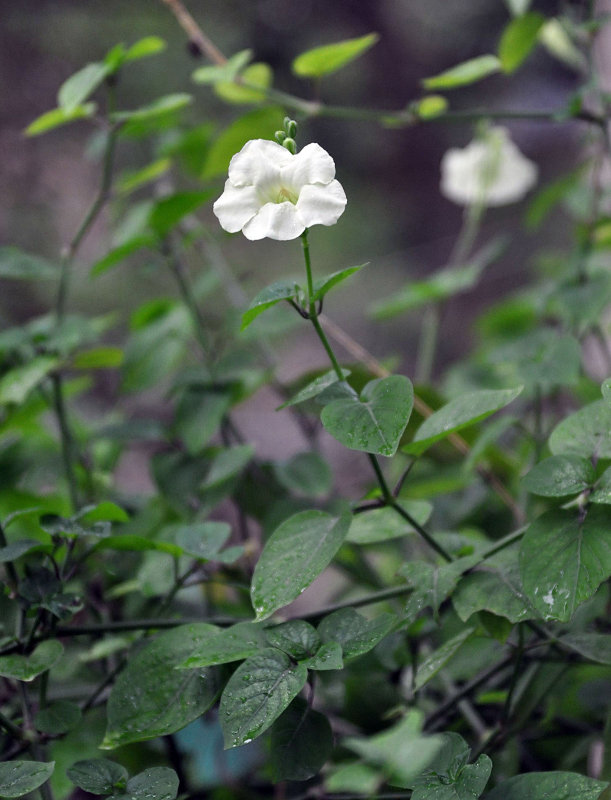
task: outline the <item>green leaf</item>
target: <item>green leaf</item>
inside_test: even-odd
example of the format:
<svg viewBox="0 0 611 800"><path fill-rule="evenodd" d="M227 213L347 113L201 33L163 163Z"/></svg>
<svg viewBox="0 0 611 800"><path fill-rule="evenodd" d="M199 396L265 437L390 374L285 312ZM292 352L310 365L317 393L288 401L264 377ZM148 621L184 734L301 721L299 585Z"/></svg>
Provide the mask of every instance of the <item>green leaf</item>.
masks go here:
<svg viewBox="0 0 611 800"><path fill-rule="evenodd" d="M250 622L243 622L221 630L210 625L208 635L201 635L182 662L176 666L180 669L193 669L222 664L245 659L255 654L268 645L263 628Z"/></svg>
<svg viewBox="0 0 611 800"><path fill-rule="evenodd" d="M68 123L86 118L91 118L95 113L97 107L95 103L88 103L78 106L69 112L61 108L53 109L36 118L33 122L28 125L24 132L26 136L34 136L42 134Z"/></svg>
<svg viewBox="0 0 611 800"><path fill-rule="evenodd" d="M579 166L578 168L564 175L540 189L535 195L529 204L526 216L526 225L528 229L535 230L539 227L556 205L566 197L566 195L574 189L581 179L584 171L584 166Z"/></svg>
<svg viewBox="0 0 611 800"><path fill-rule="evenodd" d="M314 287L313 299L317 301L323 298L331 289L368 265L369 261L360 265L343 269L316 281Z"/></svg>
<svg viewBox="0 0 611 800"><path fill-rule="evenodd" d="M603 399L594 402L565 418L553 431L549 440L550 451L555 455L574 455L589 458L606 459L611 458L611 405Z"/></svg>
<svg viewBox="0 0 611 800"><path fill-rule="evenodd" d="M322 671L343 669L344 665L342 648L339 642L332 641L323 643L313 657L304 661L308 669Z"/></svg>
<svg viewBox="0 0 611 800"><path fill-rule="evenodd" d="M561 645L568 647L593 662L607 665L611 665L611 635L598 633L581 632L572 634L565 635L558 640Z"/></svg>
<svg viewBox="0 0 611 800"><path fill-rule="evenodd" d="M346 793L359 795L374 796L378 787L383 779L378 769L360 762L343 762L337 766L331 766L330 770L326 775L324 786L328 793Z"/></svg>
<svg viewBox="0 0 611 800"><path fill-rule="evenodd" d="M173 800L177 796L179 785L178 777L173 769L165 767L154 767L145 770L129 780L123 793L112 795L109 800Z"/></svg>
<svg viewBox="0 0 611 800"><path fill-rule="evenodd" d="M38 730L48 734L56 735L65 733L75 728L81 720L82 716L80 708L76 703L65 700L59 700L50 704L37 712L34 719L35 726Z"/></svg>
<svg viewBox="0 0 611 800"><path fill-rule="evenodd" d="M545 22L545 18L537 12L530 12L514 19L507 25L500 40L498 52L503 72L510 74L518 69L534 48L537 42L540 29Z"/></svg>
<svg viewBox="0 0 611 800"><path fill-rule="evenodd" d="M0 278L12 280L56 280L60 271L56 265L40 257L29 254L15 247L3 245L0 249Z"/></svg>
<svg viewBox="0 0 611 800"><path fill-rule="evenodd" d="M569 456L553 456L543 460L527 473L522 480L523 485L531 493L548 497L559 497L579 493L591 486L596 480L594 469L590 460L581 457L568 455Z"/></svg>
<svg viewBox="0 0 611 800"><path fill-rule="evenodd" d="M266 97L266 90L271 86L273 78L273 71L268 64L259 62L247 66L236 79L231 81L222 81L214 83L214 91L219 97L227 102L237 104L262 102Z"/></svg>
<svg viewBox="0 0 611 800"><path fill-rule="evenodd" d="M55 356L36 356L26 364L15 368L4 374L0 380L0 405L21 405L30 393L34 389L60 364L61 360Z"/></svg>
<svg viewBox="0 0 611 800"><path fill-rule="evenodd" d="M112 267L124 260L133 253L145 247L157 247L157 238L152 235L141 235L130 239L119 246L109 251L106 256L95 263L91 269L91 276L97 276L105 272Z"/></svg>
<svg viewBox="0 0 611 800"><path fill-rule="evenodd" d="M90 63L74 74L63 83L58 92L58 105L67 115L75 111L104 81L112 71L108 64L101 62L99 63Z"/></svg>
<svg viewBox="0 0 611 800"><path fill-rule="evenodd" d="M421 688L430 680L451 660L466 641L475 632L476 628L466 628L458 634L447 641L435 651L429 655L419 664L414 683L415 692Z"/></svg>
<svg viewBox="0 0 611 800"><path fill-rule="evenodd" d="M226 542L231 534L231 527L227 522L206 521L189 525L180 526L174 530L174 539L183 552L199 560L216 560L220 554L220 549Z"/></svg>
<svg viewBox="0 0 611 800"><path fill-rule="evenodd" d="M411 414L413 403L413 388L410 381L404 376L397 375L371 381L364 387L359 398L350 396L332 401L324 407L321 417L324 428L335 438L350 449L383 455L389 457L394 455Z"/></svg>
<svg viewBox="0 0 611 800"><path fill-rule="evenodd" d="M215 701L219 690L213 670L177 670L200 641L208 638L214 627L204 623L179 626L161 634L143 649L131 656L126 667L119 675L111 691L107 708L108 722L105 736L101 745L101 749L113 749L120 745L154 738L172 733L182 728L205 712Z"/></svg>
<svg viewBox="0 0 611 800"><path fill-rule="evenodd" d="M98 795L102 794L106 795L111 794L117 789L124 789L127 782L128 776L127 770L118 763L102 758L77 761L68 769L66 774L72 783L87 792Z"/></svg>
<svg viewBox="0 0 611 800"><path fill-rule="evenodd" d="M413 780L427 768L441 748L443 741L440 736L425 736L421 735L422 717L420 712L414 710L409 712L401 721L383 732L365 739L351 737L344 740L343 744L348 748L358 753L366 762L380 765L388 781L393 785L404 787L411 786Z"/></svg>
<svg viewBox="0 0 611 800"><path fill-rule="evenodd" d="M233 673L222 694L219 713L226 748L239 746L247 743L262 733L275 721L304 686L307 678L307 669L303 663L295 663L285 654L274 648L268 648L249 658Z"/></svg>
<svg viewBox="0 0 611 800"><path fill-rule="evenodd" d="M309 383L289 400L277 407L277 411L289 406L295 405L311 399L322 393L326 389L333 384L338 382L338 377L335 370L330 370L315 379ZM342 369L344 379L351 375L350 370Z"/></svg>
<svg viewBox="0 0 611 800"><path fill-rule="evenodd" d="M252 603L259 621L265 619L297 598L326 568L343 542L350 526L351 516L346 514L338 518L321 511L305 511L294 515L283 522L266 542L253 574L251 593Z"/></svg>
<svg viewBox="0 0 611 800"><path fill-rule="evenodd" d="M0 764L0 797L7 798L16 798L26 795L41 786L53 774L55 762L21 761L7 761Z"/></svg>
<svg viewBox="0 0 611 800"><path fill-rule="evenodd" d="M611 575L611 541L609 535L610 512L604 505L590 508L585 516L580 512L556 510L545 513L529 526L522 541L520 555L520 568L524 591L544 619L568 622L579 605L592 596L600 584Z"/></svg>
<svg viewBox="0 0 611 800"><path fill-rule="evenodd" d="M116 183L116 188L119 193L123 195L127 195L163 175L170 169L172 162L170 158L160 158L138 170L125 173L123 173Z"/></svg>
<svg viewBox="0 0 611 800"><path fill-rule="evenodd" d="M433 119L444 113L448 108L448 101L442 95L429 95L410 103L409 110L413 112L418 118L425 120Z"/></svg>
<svg viewBox="0 0 611 800"><path fill-rule="evenodd" d="M552 18L547 20L540 30L539 35L540 42L548 51L551 55L572 69L578 72L585 72L588 67L586 57L576 45L567 30L558 18Z"/></svg>
<svg viewBox="0 0 611 800"><path fill-rule="evenodd" d="M192 103L193 99L191 95L186 93L174 93L159 98L147 105L130 111L115 112L112 116L112 122L140 122L153 120L164 115L174 113L184 108Z"/></svg>
<svg viewBox="0 0 611 800"><path fill-rule="evenodd" d="M246 329L253 321L259 315L269 308L284 300L292 299L296 300L300 292L300 288L295 281L284 279L273 283L258 293L251 303L247 311L242 314L242 321L241 330Z"/></svg>
<svg viewBox="0 0 611 800"><path fill-rule="evenodd" d="M267 642L272 646L278 648L295 660L302 660L312 658L320 647L320 638L315 628L304 620L291 620L282 624L272 627L266 631Z"/></svg>
<svg viewBox="0 0 611 800"><path fill-rule="evenodd" d="M357 58L363 54L378 42L379 36L376 32L364 36L314 48L301 54L295 58L292 64L292 71L300 77L309 78L316 78L333 73Z"/></svg>
<svg viewBox="0 0 611 800"><path fill-rule="evenodd" d="M262 108L248 113L236 121L222 132L209 148L201 178L208 179L222 175L226 176L230 160L250 139L263 138L269 138L271 130L282 129L284 114L283 110L276 108Z"/></svg>
<svg viewBox="0 0 611 800"><path fill-rule="evenodd" d="M415 531L411 524L398 515L394 509L387 507L383 507L364 512L354 516L346 541L361 545L371 544L390 540L414 533ZM429 502L422 500L401 500L400 504L420 525L424 525L432 513L432 506Z"/></svg>
<svg viewBox="0 0 611 800"><path fill-rule="evenodd" d="M55 639L50 639L39 644L29 656L15 654L0 656L0 676L22 681L29 682L39 675L50 669L62 656L64 649L61 643Z"/></svg>
<svg viewBox="0 0 611 800"><path fill-rule="evenodd" d="M178 405L175 417L175 429L178 436L182 439L189 454L195 456L200 453L217 431L223 418L232 403L229 393L222 391L212 391L204 387L197 387L193 386L185 391Z"/></svg>
<svg viewBox="0 0 611 800"><path fill-rule="evenodd" d="M332 487L333 477L329 464L316 452L306 452L297 454L284 463L278 463L274 465L274 472L278 482L290 491L310 497L324 497L329 493Z"/></svg>
<svg viewBox="0 0 611 800"><path fill-rule="evenodd" d="M504 617L513 623L539 617L538 613L531 604L523 589L518 562L518 546L513 546L505 549L478 565L470 572L462 577L452 595L452 603L457 613L463 622L467 621L473 613L484 611Z"/></svg>
<svg viewBox="0 0 611 800"><path fill-rule="evenodd" d="M285 780L305 781L317 774L330 756L333 748L333 735L328 719L322 714L313 710L307 702L300 697L296 697L289 706L275 722L271 729L270 765L274 782Z"/></svg>
<svg viewBox="0 0 611 800"><path fill-rule="evenodd" d="M156 202L151 211L148 222L158 236L165 237L182 219L195 211L212 197L214 193L210 190L198 191L180 192L164 198Z"/></svg>
<svg viewBox="0 0 611 800"><path fill-rule="evenodd" d="M534 772L515 776L499 784L486 795L486 800L598 800L601 793L608 784L575 773L558 771L559 772Z"/></svg>
<svg viewBox="0 0 611 800"><path fill-rule="evenodd" d="M118 367L122 364L124 356L123 350L117 347L106 346L102 346L78 353L73 357L71 365L74 369L113 369Z"/></svg>
<svg viewBox="0 0 611 800"><path fill-rule="evenodd" d="M439 271L423 281L411 281L393 293L391 297L375 302L371 307L370 312L373 317L379 319L387 319L422 306L441 301L472 288L476 285L484 269L497 258L505 247L505 241L502 237L493 240L476 253L467 264L448 267Z"/></svg>
<svg viewBox="0 0 611 800"><path fill-rule="evenodd" d="M435 76L424 79L422 83L426 89L432 90L443 89L448 90L474 83L492 74L499 72L501 68L501 61L495 55L483 55L464 62Z"/></svg>
<svg viewBox="0 0 611 800"><path fill-rule="evenodd" d="M483 390L467 393L455 399L434 413L424 421L415 434L413 442L402 448L404 452L414 455L419 455L436 442L461 429L481 421L510 403L522 392L523 386L511 389L499 390Z"/></svg>
<svg viewBox="0 0 611 800"><path fill-rule="evenodd" d="M334 612L325 617L318 626L318 633L323 644L336 642L341 646L344 660L350 660L366 653L373 649L396 625L397 619L393 614L385 612L370 620L351 608L346 608Z"/></svg>
<svg viewBox="0 0 611 800"><path fill-rule="evenodd" d="M219 452L214 458L211 463L210 468L204 480L201 485L201 489L212 489L220 486L233 478L238 477L254 457L255 449L253 445L246 444L228 448Z"/></svg>
<svg viewBox="0 0 611 800"><path fill-rule="evenodd" d="M24 539L12 542L4 547L0 547L0 563L5 563L9 561L13 561L27 553L39 550L43 550L46 546L38 540L32 539ZM48 545L49 549L51 549L51 545Z"/></svg>
<svg viewBox="0 0 611 800"><path fill-rule="evenodd" d="M581 369L581 348L579 343L572 335L561 335L556 331L549 328L539 328L509 343L493 349L487 358L493 369L504 382L520 383L546 391L551 387L572 385L578 381Z"/></svg>
<svg viewBox="0 0 611 800"><path fill-rule="evenodd" d="M443 741L442 749L427 770L413 782L412 800L475 800L480 797L488 781L492 768L492 762L487 755L481 755L474 764L469 764L470 749L460 735L451 732L440 734Z"/></svg>
<svg viewBox="0 0 611 800"><path fill-rule="evenodd" d="M129 47L125 53L123 60L126 63L152 56L164 51L167 46L166 42L160 37L156 36L148 36L139 40Z"/></svg>
<svg viewBox="0 0 611 800"><path fill-rule="evenodd" d="M467 556L449 564L436 565L421 561L404 563L397 573L406 578L407 583L413 590L407 599L405 613L409 623L415 620L423 609L431 607L436 617L441 603L453 592L461 575L467 570L473 567L477 560L477 556Z"/></svg>
<svg viewBox="0 0 611 800"><path fill-rule="evenodd" d="M201 84L215 84L221 82L232 82L252 58L253 51L249 49L245 49L230 57L224 65L220 66L207 66L198 68L192 75L194 82Z"/></svg>
<svg viewBox="0 0 611 800"><path fill-rule="evenodd" d="M590 502L600 504L611 504L611 467L608 467L603 473L598 481L594 490L589 497Z"/></svg>

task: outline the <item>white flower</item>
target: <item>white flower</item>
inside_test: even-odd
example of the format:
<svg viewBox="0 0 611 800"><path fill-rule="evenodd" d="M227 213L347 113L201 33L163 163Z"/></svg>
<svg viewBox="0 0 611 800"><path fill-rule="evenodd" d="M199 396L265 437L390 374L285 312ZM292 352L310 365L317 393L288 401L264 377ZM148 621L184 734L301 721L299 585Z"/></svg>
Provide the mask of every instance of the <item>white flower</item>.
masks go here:
<svg viewBox="0 0 611 800"><path fill-rule="evenodd" d="M452 148L444 154L441 164L441 191L444 196L460 205L469 205L479 203L490 206L498 206L521 200L536 182L538 170L536 165L524 156L511 140L506 129L501 127L494 127L487 130L482 138L473 141L463 149Z"/></svg>
<svg viewBox="0 0 611 800"><path fill-rule="evenodd" d="M330 155L316 143L310 143L295 155L274 141L258 139L249 141L231 160L223 194L214 204L213 209L222 227L229 232L241 231L248 239L257 240L267 237L277 240L289 240L299 237L307 227L318 224L334 225L343 212L347 201L343 188L335 178L335 164Z"/></svg>

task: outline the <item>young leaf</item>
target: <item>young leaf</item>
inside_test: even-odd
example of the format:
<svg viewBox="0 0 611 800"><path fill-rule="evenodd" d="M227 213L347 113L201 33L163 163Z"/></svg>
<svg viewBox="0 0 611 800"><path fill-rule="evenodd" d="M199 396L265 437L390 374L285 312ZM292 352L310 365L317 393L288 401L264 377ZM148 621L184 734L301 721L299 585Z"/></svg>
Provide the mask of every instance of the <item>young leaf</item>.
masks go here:
<svg viewBox="0 0 611 800"><path fill-rule="evenodd" d="M367 739L351 737L344 740L343 745L358 753L365 762L379 765L392 786L409 787L415 778L429 766L441 748L443 741L440 736L425 736L421 734L422 717L419 711L411 711L399 722L390 728Z"/></svg>
<svg viewBox="0 0 611 800"><path fill-rule="evenodd" d="M22 251L16 247L2 246L0 250L0 278L5 279L28 280L56 280L58 275L58 266L42 258Z"/></svg>
<svg viewBox="0 0 611 800"><path fill-rule="evenodd" d="M233 673L222 694L219 712L226 748L239 746L247 743L262 733L275 721L304 686L307 678L307 669L303 663L295 663L284 653L274 648L268 648L249 658Z"/></svg>
<svg viewBox="0 0 611 800"><path fill-rule="evenodd" d="M392 614L385 612L370 620L351 608L337 610L325 617L318 626L318 633L323 644L334 642L338 643L342 649L344 660L353 659L370 651L390 632L397 622L397 618Z"/></svg>
<svg viewBox="0 0 611 800"><path fill-rule="evenodd" d="M425 88L431 90L452 89L473 83L501 70L501 62L495 55L483 55L462 63L433 77L427 78L422 81Z"/></svg>
<svg viewBox="0 0 611 800"><path fill-rule="evenodd" d="M292 64L292 71L300 77L309 78L318 78L333 73L365 53L379 40L379 36L376 32L364 36L314 48L301 54L295 58Z"/></svg>
<svg viewBox="0 0 611 800"><path fill-rule="evenodd" d="M481 421L510 403L522 392L523 386L512 389L500 390L482 390L465 394L457 398L444 406L425 420L416 432L413 442L404 447L402 451L415 455L419 455L437 441L446 437L451 433Z"/></svg>
<svg viewBox="0 0 611 800"><path fill-rule="evenodd" d="M555 510L543 514L527 530L522 541L520 555L520 568L524 591L532 604L541 614L544 619L568 622L579 605L592 596L600 584L611 575L611 541L609 535L609 510L605 507L596 506L591 508L585 516L580 512Z"/></svg>
<svg viewBox="0 0 611 800"><path fill-rule="evenodd" d="M360 398L349 396L345 398L334 400L324 407L321 417L324 428L335 438L348 448L389 457L394 455L411 414L413 403L413 388L409 380L404 376L395 375L387 378L373 380L366 385L361 393Z"/></svg>
<svg viewBox="0 0 611 800"><path fill-rule="evenodd" d="M0 676L22 681L29 682L52 667L59 659L64 651L62 644L56 639L50 639L39 644L29 656L15 654L0 656Z"/></svg>
<svg viewBox="0 0 611 800"><path fill-rule="evenodd" d="M165 41L161 37L155 36L148 36L139 40L129 47L124 56L123 61L126 63L154 55L165 50L167 46Z"/></svg>
<svg viewBox="0 0 611 800"><path fill-rule="evenodd" d="M0 764L0 797L7 798L18 798L30 793L42 785L53 774L55 762L21 761L7 761Z"/></svg>
<svg viewBox="0 0 611 800"><path fill-rule="evenodd" d="M221 82L232 82L251 59L253 54L252 50L246 49L230 57L224 65L220 66L207 66L198 68L192 75L193 82L201 84L215 84Z"/></svg>
<svg viewBox="0 0 611 800"><path fill-rule="evenodd" d="M504 31L499 44L499 56L504 73L511 73L518 69L530 53L537 43L539 31L545 21L544 17L536 12L531 12L515 18L508 24Z"/></svg>
<svg viewBox="0 0 611 800"><path fill-rule="evenodd" d="M266 90L271 86L273 78L273 71L268 64L259 62L250 65L243 70L237 80L215 82L213 91L222 99L233 104L252 103L258 103L266 99Z"/></svg>
<svg viewBox="0 0 611 800"><path fill-rule="evenodd" d="M331 274L315 282L313 299L317 301L323 298L331 289L368 265L368 262L354 267L349 267Z"/></svg>
<svg viewBox="0 0 611 800"><path fill-rule="evenodd" d="M172 163L170 158L160 158L141 169L134 171L123 173L116 183L116 188L119 193L123 195L127 195L134 191L151 182L167 172L171 168Z"/></svg>
<svg viewBox="0 0 611 800"><path fill-rule="evenodd" d="M517 775L500 783L486 795L486 800L570 800L599 800L601 793L608 784L576 773L551 771L549 772L535 772Z"/></svg>
<svg viewBox="0 0 611 800"><path fill-rule="evenodd" d="M487 755L481 755L474 764L469 764L470 749L460 735L450 732L441 734L443 745L441 750L426 771L414 781L412 800L475 800L480 797L488 781L492 768L492 762Z"/></svg>
<svg viewBox="0 0 611 800"><path fill-rule="evenodd" d="M179 782L175 770L165 767L154 767L145 770L127 781L124 793L113 795L110 800L174 800L178 794Z"/></svg>
<svg viewBox="0 0 611 800"><path fill-rule="evenodd" d="M112 70L107 63L101 62L99 63L90 63L67 79L60 88L58 94L58 105L67 115L75 111L103 82Z"/></svg>
<svg viewBox="0 0 611 800"><path fill-rule="evenodd" d="M245 659L255 654L269 645L262 627L250 622L236 624L222 630L211 625L208 635L199 637L197 641L183 660L176 666L180 669L193 669L222 664Z"/></svg>
<svg viewBox="0 0 611 800"><path fill-rule="evenodd" d="M105 272L112 267L121 262L133 253L144 248L152 248L156 247L158 242L157 237L151 234L146 234L133 237L117 247L109 251L106 256L101 259L94 264L91 269L91 275L95 277Z"/></svg>
<svg viewBox="0 0 611 800"><path fill-rule="evenodd" d="M177 731L206 711L215 701L218 691L215 674L211 669L175 670L188 656L201 640L205 641L216 627L203 623L188 625L184 625L163 633L130 658L126 667L119 675L112 689L108 703L108 721L106 733L101 748L112 749L123 744L150 739Z"/></svg>
<svg viewBox="0 0 611 800"><path fill-rule="evenodd" d="M268 286L256 295L249 307L242 315L242 321L241 330L246 329L253 321L259 315L269 308L284 300L293 299L297 299L300 289L297 283L292 280L283 279L275 282Z"/></svg>
<svg viewBox="0 0 611 800"><path fill-rule="evenodd" d="M420 689L440 671L455 655L469 637L475 632L475 628L467 628L446 642L422 661L419 666L415 677L414 690L416 691Z"/></svg>
<svg viewBox="0 0 611 800"><path fill-rule="evenodd" d="M307 702L300 697L296 697L289 706L274 723L271 730L271 770L275 782L284 780L299 781L307 780L317 774L330 756L333 746L333 736L330 724L325 716L313 710Z"/></svg>
<svg viewBox="0 0 611 800"><path fill-rule="evenodd" d="M289 400L277 407L277 411L289 406L295 405L311 399L322 393L327 388L338 381L338 377L335 370L330 370L309 383ZM350 370L342 369L344 379L351 375Z"/></svg>
<svg viewBox="0 0 611 800"><path fill-rule="evenodd" d="M560 497L581 492L591 486L595 481L595 472L590 460L577 456L553 456L543 460L527 473L521 481L529 492L542 496L551 497Z"/></svg>
<svg viewBox="0 0 611 800"><path fill-rule="evenodd" d="M414 589L407 599L405 612L408 623L413 622L424 608L431 607L436 617L440 605L454 590L462 573L472 567L478 561L477 556L468 556L447 564L436 565L421 561L405 563L397 572L406 578L407 584Z"/></svg>
<svg viewBox="0 0 611 800"><path fill-rule="evenodd" d="M303 660L313 657L321 646L320 638L315 628L304 620L292 620L266 630L266 636L268 644L281 650L295 660Z"/></svg>
<svg viewBox="0 0 611 800"><path fill-rule="evenodd" d="M306 511L296 514L283 522L267 541L254 571L251 589L252 604L259 620L263 620L298 597L328 565L343 542L350 526L351 517L348 513L338 518L320 511Z"/></svg>
<svg viewBox="0 0 611 800"><path fill-rule="evenodd" d="M86 103L75 108L68 112L62 108L53 109L43 114L29 124L25 130L25 136L34 136L42 134L68 123L93 116L97 108L95 103Z"/></svg>
<svg viewBox="0 0 611 800"><path fill-rule="evenodd" d="M606 459L611 458L611 405L603 399L593 402L567 417L558 424L550 436L549 445L551 452L555 455L574 455L589 458Z"/></svg>
<svg viewBox="0 0 611 800"><path fill-rule="evenodd" d="M323 643L313 657L308 659L303 662L308 669L323 671L343 669L344 665L342 648L339 642L332 641Z"/></svg>
<svg viewBox="0 0 611 800"><path fill-rule="evenodd" d="M78 724L82 717L81 711L79 707L76 703L65 700L58 700L39 710L35 716L34 723L37 730L53 735L62 734L74 729Z"/></svg>
<svg viewBox="0 0 611 800"><path fill-rule="evenodd" d="M107 795L124 788L128 778L127 770L118 763L105 759L94 759L82 760L73 764L66 772L67 776L72 783L87 792L99 795Z"/></svg>

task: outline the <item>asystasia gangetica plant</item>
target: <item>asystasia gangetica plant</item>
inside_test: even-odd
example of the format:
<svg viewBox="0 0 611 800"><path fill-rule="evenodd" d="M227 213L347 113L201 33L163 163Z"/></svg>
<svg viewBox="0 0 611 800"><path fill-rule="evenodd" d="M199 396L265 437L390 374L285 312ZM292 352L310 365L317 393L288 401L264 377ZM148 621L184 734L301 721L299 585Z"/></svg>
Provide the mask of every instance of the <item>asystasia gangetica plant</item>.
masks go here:
<svg viewBox="0 0 611 800"><path fill-rule="evenodd" d="M611 641L609 581L611 574L611 379L607 97L599 90L591 50L608 19L592 10L547 18L515 0L496 54L483 55L422 81L426 93L398 112L325 105L272 89L269 65L251 62L250 50L226 59L176 0L163 0L189 34L192 50L213 60L192 76L229 103L256 106L224 129L183 121L192 95L172 94L133 110L122 110L119 74L166 47L157 36L114 48L61 85L57 106L28 126L30 137L78 120L93 121L101 161L99 190L58 260L0 247L0 278L58 286L49 312L0 331L0 612L0 797L69 798L79 791L120 800L222 799L371 797L428 800L606 800L611 796ZM379 360L327 316L328 296L337 304L348 281L357 287L365 264L346 266L340 251L336 271L323 275L312 255L350 222L351 207L329 152L307 139L309 118L321 116L393 127L475 121L475 139L464 148L452 147L441 160L441 193L464 208L463 225L443 268L360 305L375 319L418 318L418 337L399 346L418 355L413 380ZM507 239L484 240L482 221L533 192L526 221L532 233L552 213L574 234L567 253L547 255L532 284L491 304L475 323L479 340L464 360L443 370L438 353L447 337L445 307L456 295L475 291L485 270L502 256ZM445 95L497 73L511 75L541 46L580 73L584 87L554 111L453 112ZM136 273L162 292L129 303L128 331L116 315L73 312L73 276L85 237L109 205L114 219L112 247L90 268L93 277ZM586 130L584 156L553 183L536 191L538 168L497 121L514 117ZM374 34L312 49L294 59L293 71L317 83L365 53L378 41ZM249 264L263 246L292 266L265 288L263 265L250 276L258 285L250 302L232 268L234 245ZM286 384L279 377L276 342L295 338L314 353L315 368ZM283 426L245 435L245 421L266 386ZM150 161L116 173L134 138ZM106 373L115 374L112 404L104 405ZM101 111L95 93L107 95Z"/></svg>

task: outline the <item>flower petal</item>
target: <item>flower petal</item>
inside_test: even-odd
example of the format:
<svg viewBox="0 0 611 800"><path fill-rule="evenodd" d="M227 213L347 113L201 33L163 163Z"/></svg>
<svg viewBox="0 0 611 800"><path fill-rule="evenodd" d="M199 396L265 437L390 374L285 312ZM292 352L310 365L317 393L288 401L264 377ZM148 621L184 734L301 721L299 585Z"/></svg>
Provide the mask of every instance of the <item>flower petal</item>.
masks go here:
<svg viewBox="0 0 611 800"><path fill-rule="evenodd" d="M333 180L325 185L316 184L303 186L296 207L299 218L307 228L318 223L327 226L335 224L343 212L347 202L346 196L342 186L337 180Z"/></svg>
<svg viewBox="0 0 611 800"><path fill-rule="evenodd" d="M248 141L239 152L233 156L229 165L228 176L232 184L237 187L279 181L281 167L290 162L294 157L288 150L277 143L270 140L257 139Z"/></svg>
<svg viewBox="0 0 611 800"><path fill-rule="evenodd" d="M265 204L253 218L243 226L242 232L249 240L257 240L267 238L284 241L296 238L301 235L305 228L297 213L297 207L288 201L279 204L269 203Z"/></svg>
<svg viewBox="0 0 611 800"><path fill-rule="evenodd" d="M232 185L231 180L226 180L224 192L214 203L213 210L224 230L233 233L241 230L244 225L259 211L261 205L255 187L245 186L238 188Z"/></svg>
<svg viewBox="0 0 611 800"><path fill-rule="evenodd" d="M328 184L335 178L335 163L331 156L319 145L315 143L310 143L300 151L286 164L281 167L281 180L283 185L293 188L298 193L301 188L308 184Z"/></svg>

